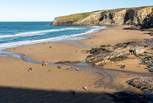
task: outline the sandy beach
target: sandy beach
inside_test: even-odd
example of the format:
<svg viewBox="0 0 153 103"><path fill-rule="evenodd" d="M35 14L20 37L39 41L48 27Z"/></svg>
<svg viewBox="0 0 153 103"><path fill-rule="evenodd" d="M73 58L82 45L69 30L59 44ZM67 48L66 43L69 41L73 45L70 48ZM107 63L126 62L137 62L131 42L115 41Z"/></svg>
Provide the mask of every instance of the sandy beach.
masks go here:
<svg viewBox="0 0 153 103"><path fill-rule="evenodd" d="M127 27L125 26L114 26L110 29L107 29L103 30L100 32L95 33L93 37L94 38L88 39L81 41L82 42L85 44L89 45L93 45L94 47L97 46L105 44L105 45L109 44L113 45L114 44L125 42L141 40L146 39L151 37L148 35L144 35L144 33L138 30L123 30L123 28Z"/></svg>
<svg viewBox="0 0 153 103"><path fill-rule="evenodd" d="M116 88L125 89L130 89L128 88L135 89L126 85L125 81L131 78L130 73L131 71L133 76L135 72L138 73L148 73L143 65L139 65L138 60L133 58L127 60L105 65L104 68L110 68L114 70L122 70L120 71L115 71L115 73L111 71L105 71L111 74L109 75L114 77L114 81L108 80L104 80L113 83L110 87L108 85L104 86L103 84L99 89L96 85L97 81L101 82L100 81L105 78L88 71L88 68L77 70L71 70L71 66L58 66L58 64L54 65L48 65L42 66L42 64L36 64L30 63L20 60L14 58L6 57L0 57L0 86L4 87L25 88L45 90L50 90L67 91L71 90L78 91L82 91L86 92L86 91L99 92L101 91L106 92L111 92L116 91ZM10 51L26 55L26 56L38 61L42 61L54 63L57 62L63 62L67 61L72 62L83 62L88 54L89 53L85 51L90 49L89 46L93 47L97 47L101 45L106 45L108 44L113 45L119 43L130 41L136 41L150 38L152 37L138 30L123 30L123 26L119 26L115 27L111 27L96 33L90 34L89 33L90 37L79 41L74 41L75 43L79 42L79 44L87 46L89 48L82 48L78 46L68 43L63 42L65 41L55 42L43 43L19 47L8 49ZM121 63L128 64L125 70L118 69L117 64Z"/></svg>

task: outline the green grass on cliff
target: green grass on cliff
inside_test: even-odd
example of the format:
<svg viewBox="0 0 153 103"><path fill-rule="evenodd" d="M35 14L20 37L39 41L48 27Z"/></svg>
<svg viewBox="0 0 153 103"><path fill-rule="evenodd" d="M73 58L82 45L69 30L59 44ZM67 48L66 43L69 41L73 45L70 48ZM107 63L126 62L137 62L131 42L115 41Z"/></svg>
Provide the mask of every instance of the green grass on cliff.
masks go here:
<svg viewBox="0 0 153 103"><path fill-rule="evenodd" d="M92 12L88 12L86 13L74 14L66 16L62 16L55 18L56 21L61 22L65 22L70 21L75 22L79 20L83 19L90 15Z"/></svg>

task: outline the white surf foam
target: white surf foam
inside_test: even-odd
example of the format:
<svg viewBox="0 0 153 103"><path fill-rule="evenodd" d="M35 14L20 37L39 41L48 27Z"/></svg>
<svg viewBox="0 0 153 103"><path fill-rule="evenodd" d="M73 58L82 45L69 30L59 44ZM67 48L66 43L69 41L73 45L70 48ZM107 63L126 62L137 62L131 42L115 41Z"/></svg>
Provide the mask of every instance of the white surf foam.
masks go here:
<svg viewBox="0 0 153 103"><path fill-rule="evenodd" d="M58 32L70 30L80 30L85 28L71 28L73 27L69 28L57 29L41 30L37 31L25 32L19 33L12 35L2 35L1 34L0 39L3 38L19 37L31 36L40 35L44 35L45 33Z"/></svg>
<svg viewBox="0 0 153 103"><path fill-rule="evenodd" d="M0 44L0 50L6 49L14 47L22 46L26 45L39 43L46 42L56 41L67 40L71 40L69 39L73 40L77 39L81 39L83 38L79 38L83 35L88 34L94 32L96 32L102 29L103 29L107 28L105 26L101 27L99 26L95 26L91 28L94 28L84 33L69 35L67 35L63 36L65 35L62 36L51 38L36 40L31 40L21 41L8 43Z"/></svg>

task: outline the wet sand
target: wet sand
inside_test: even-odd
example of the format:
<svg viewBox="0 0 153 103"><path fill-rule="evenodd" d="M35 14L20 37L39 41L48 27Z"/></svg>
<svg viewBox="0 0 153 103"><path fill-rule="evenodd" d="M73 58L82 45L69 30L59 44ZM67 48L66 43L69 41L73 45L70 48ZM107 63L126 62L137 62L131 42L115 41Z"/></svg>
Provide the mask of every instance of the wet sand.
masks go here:
<svg viewBox="0 0 153 103"><path fill-rule="evenodd" d="M81 47L81 49L72 45L68 45L63 43L64 42L59 42L55 43L45 43L32 45L20 47L15 48L11 49L10 50L14 52L24 54L34 59L38 60L54 62L65 61L80 61L85 59L86 55L82 50L83 50Z"/></svg>

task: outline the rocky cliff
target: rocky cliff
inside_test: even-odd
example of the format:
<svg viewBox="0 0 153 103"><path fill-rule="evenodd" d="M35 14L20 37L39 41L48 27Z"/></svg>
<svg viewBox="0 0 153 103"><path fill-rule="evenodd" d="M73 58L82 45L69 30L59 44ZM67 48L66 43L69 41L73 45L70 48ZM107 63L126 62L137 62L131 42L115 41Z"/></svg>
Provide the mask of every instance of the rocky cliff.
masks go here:
<svg viewBox="0 0 153 103"><path fill-rule="evenodd" d="M65 16L55 18L54 22L52 23L55 25L100 25L109 24L126 25L141 25L143 27L153 27L153 6L149 6L145 7L129 8L124 8L109 10L105 10L97 11L86 13L76 14Z"/></svg>

